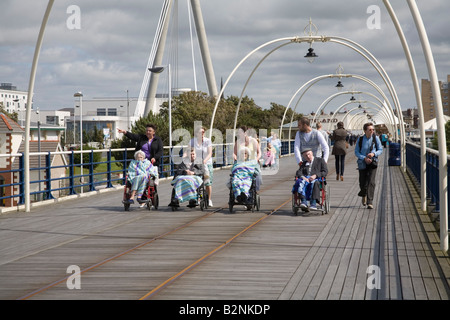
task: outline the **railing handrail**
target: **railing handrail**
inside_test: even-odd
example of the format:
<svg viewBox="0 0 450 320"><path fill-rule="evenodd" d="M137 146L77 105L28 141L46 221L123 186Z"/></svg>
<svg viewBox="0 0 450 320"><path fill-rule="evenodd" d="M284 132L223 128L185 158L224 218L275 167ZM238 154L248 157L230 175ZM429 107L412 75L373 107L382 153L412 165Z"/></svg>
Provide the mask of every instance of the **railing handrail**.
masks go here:
<svg viewBox="0 0 450 320"><path fill-rule="evenodd" d="M105 184L107 189L113 187L113 183L120 183L121 186L125 183L126 171L131 160L128 157L130 153L135 151L134 147L127 148L70 150L47 152L30 152L29 157L43 157L41 165L37 167L33 166L30 170L35 176L37 171L39 177L29 183L34 186L38 185L40 190L29 192L33 196L39 195L39 200L52 199L55 191L62 192L60 191L68 192L69 195L76 194L78 189L87 188L91 191L95 191L96 186ZM5 177L4 181L0 183L0 189L4 194L0 194L0 207L6 199L17 198L16 200L18 205L24 203L24 160L23 153L15 153L13 154L0 154L0 160L6 157L13 158L17 157L18 164L14 169L8 168L0 169L0 173ZM216 153L213 158L215 167L222 167L232 163L232 152L231 148L235 143L212 144L216 149ZM159 171L165 176L169 177L173 176L175 165L171 154L163 155L159 167ZM75 156L81 154L89 154L89 161L83 163L79 162L75 163ZM106 161L94 161L94 153L107 153ZM280 151L283 154L287 154L289 149L285 144L292 144L293 140L286 140ZM102 171L96 172L93 165L107 164L106 171ZM64 156L61 164L52 164L54 157L59 155ZM65 170L64 176L52 176L54 170ZM118 152L123 152L122 158L112 160L113 155ZM171 148L187 148L190 145L177 145ZM111 167L115 163L121 164L121 168L116 169ZM83 168L83 172L76 174L75 167ZM95 180L104 175L106 175L106 179L102 180ZM170 146L164 146L165 150L171 149ZM58 181L58 187L51 185ZM9 188L8 193L5 192L5 188Z"/></svg>

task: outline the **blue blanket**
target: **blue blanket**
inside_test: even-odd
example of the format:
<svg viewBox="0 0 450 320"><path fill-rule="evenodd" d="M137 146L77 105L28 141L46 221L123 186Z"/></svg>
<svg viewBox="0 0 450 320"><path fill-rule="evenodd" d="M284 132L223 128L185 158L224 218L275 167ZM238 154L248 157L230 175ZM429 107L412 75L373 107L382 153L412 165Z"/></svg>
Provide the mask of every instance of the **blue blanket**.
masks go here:
<svg viewBox="0 0 450 320"><path fill-rule="evenodd" d="M174 187L175 195L175 199L178 199L179 203L181 203L193 199L197 200L197 190L203 182L202 178L198 176L192 175L180 175L175 178L171 183Z"/></svg>
<svg viewBox="0 0 450 320"><path fill-rule="evenodd" d="M250 190L253 178L253 174L257 171L257 167L253 162L247 161L248 162L237 163L233 166L232 171L232 175L231 184L233 191L235 197L239 196L242 192L248 197L250 196L249 191Z"/></svg>

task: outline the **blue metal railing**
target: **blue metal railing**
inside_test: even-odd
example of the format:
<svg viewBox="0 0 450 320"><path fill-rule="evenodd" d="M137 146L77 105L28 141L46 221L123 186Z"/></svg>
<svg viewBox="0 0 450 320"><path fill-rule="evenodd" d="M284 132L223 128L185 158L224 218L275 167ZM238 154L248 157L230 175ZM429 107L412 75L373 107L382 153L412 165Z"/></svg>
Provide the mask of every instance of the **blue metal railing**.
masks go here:
<svg viewBox="0 0 450 320"><path fill-rule="evenodd" d="M32 202L51 199L67 195L72 195L86 191L95 191L97 187L111 188L116 184L121 185L125 184L126 174L130 160L130 155L134 154L134 148L124 148L120 149L110 149L75 151L52 152L30 153L30 157L45 157L44 164L39 167L30 168L30 178L33 172L38 172L38 178L30 179L30 197ZM0 161L6 163L5 159L18 158L13 161L18 161L18 168L7 170L0 170L0 206L14 206L24 204L25 189L24 158L22 154L0 155ZM229 165L233 163L233 144L228 144L215 145L213 157L214 167L220 167ZM174 175L175 165L167 146L166 153L160 161L159 172L161 177L169 177ZM82 164L75 161L75 156L89 153L89 161ZM281 154L285 155L289 153L288 141L282 141ZM106 153L106 161L95 161L94 153ZM52 165L53 158L58 155L65 159L61 165ZM106 163L106 170L99 170L94 167ZM112 154L122 153L121 159L115 159ZM172 152L178 152L182 155L183 149L173 148ZM58 176L54 176L58 170L65 173ZM293 141L291 141L291 150L293 150ZM83 172L80 171L83 166ZM14 177L9 179L6 177Z"/></svg>
<svg viewBox="0 0 450 320"><path fill-rule="evenodd" d="M426 157L426 193L431 205L435 207L435 211L439 211L439 180L439 152L430 148L427 148ZM419 184L421 184L421 178L420 169L421 165L420 152L420 145L415 144L408 142L406 145L406 165L408 169L413 175L415 177ZM449 171L447 171L447 175L449 175ZM450 201L450 198L447 193L447 195ZM447 157L450 159L450 156Z"/></svg>

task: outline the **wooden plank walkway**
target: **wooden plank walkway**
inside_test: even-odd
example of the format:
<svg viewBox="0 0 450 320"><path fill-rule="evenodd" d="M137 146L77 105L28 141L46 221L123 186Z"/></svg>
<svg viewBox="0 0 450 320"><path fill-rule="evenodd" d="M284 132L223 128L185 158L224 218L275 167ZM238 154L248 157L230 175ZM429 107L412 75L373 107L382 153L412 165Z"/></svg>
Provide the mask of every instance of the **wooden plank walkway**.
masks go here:
<svg viewBox="0 0 450 320"><path fill-rule="evenodd" d="M253 213L238 209L233 215L228 213L228 191L225 186L229 170L215 171L213 195L214 208L203 212L186 208L173 212L167 206L171 189L169 182L162 182L159 188L160 198L160 210L149 211L135 207L129 212L124 212L120 202L121 190L36 208L30 213L8 213L0 216L0 299L133 299L200 300L204 299L301 300L369 300L386 299L449 300L450 262L439 250L438 238L427 215L417 213L418 199L411 182L399 167L387 167L387 151L381 159L383 164L378 170L375 206L373 210L363 208L358 196L356 161L351 148L347 157L345 181L334 180L334 159L330 156L328 181L331 187L331 215L305 214L294 216L291 208L290 193L295 165L293 157L282 158L278 174L264 176L264 183L261 192L261 211ZM67 288L67 268L70 264L81 268L81 290ZM379 271L379 289L370 289L367 284L372 272L367 273L370 266ZM214 213L219 206L226 209ZM159 286L160 290L150 293Z"/></svg>

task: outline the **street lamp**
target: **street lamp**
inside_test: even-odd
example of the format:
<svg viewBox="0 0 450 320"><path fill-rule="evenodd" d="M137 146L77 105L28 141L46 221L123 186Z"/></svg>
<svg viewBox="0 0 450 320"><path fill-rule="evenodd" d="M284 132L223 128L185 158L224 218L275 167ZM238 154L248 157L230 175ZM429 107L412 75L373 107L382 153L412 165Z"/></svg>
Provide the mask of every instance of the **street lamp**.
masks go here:
<svg viewBox="0 0 450 320"><path fill-rule="evenodd" d="M80 164L81 173L80 182L82 183L84 182L83 175L84 174L83 167L83 137L82 118L83 114L82 107L82 102L83 94L80 92L78 92L74 94L74 97L78 97L79 98L80 116L80 151L81 149ZM83 186L81 186L81 193L83 193Z"/></svg>
<svg viewBox="0 0 450 320"><path fill-rule="evenodd" d="M313 63L316 57L317 58L318 56L315 52L314 54L314 50L311 46L308 50L307 54L303 57L307 58L307 59L309 63Z"/></svg>
<svg viewBox="0 0 450 320"><path fill-rule="evenodd" d="M171 86L171 71L170 64L167 65L168 71L168 90L169 118L169 142L170 152L172 152L172 119L171 110L172 112L171 102L172 98L170 97L172 96L171 91L172 91ZM149 71L153 73L161 73L166 68L163 66L157 66L152 68L148 68Z"/></svg>
<svg viewBox="0 0 450 320"><path fill-rule="evenodd" d="M341 91L344 86L341 81L338 81L337 86L336 84L336 88L339 90L337 91Z"/></svg>
<svg viewBox="0 0 450 320"><path fill-rule="evenodd" d="M132 130L131 129L130 121L129 110L129 91L128 89L126 90L127 94L127 123L128 131Z"/></svg>
<svg viewBox="0 0 450 320"><path fill-rule="evenodd" d="M312 19L310 17L309 23L304 29L304 33L305 35L311 37L317 35L318 31L318 30L317 26L312 23ZM303 57L307 58L307 59L309 63L313 63L316 57L317 58L319 56L314 53L314 49L312 47L313 40L312 42L312 40L308 43L310 43L310 49L309 47L307 54Z"/></svg>

